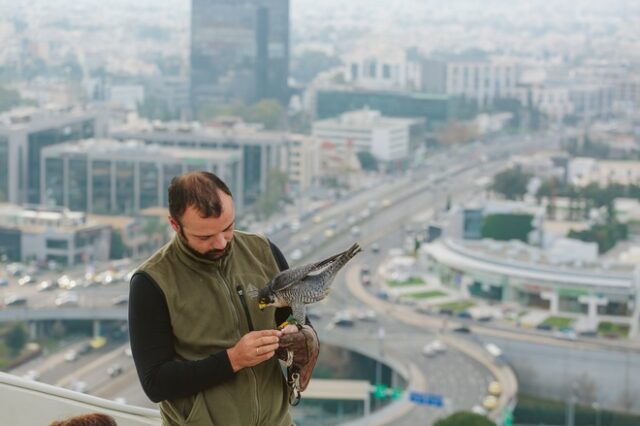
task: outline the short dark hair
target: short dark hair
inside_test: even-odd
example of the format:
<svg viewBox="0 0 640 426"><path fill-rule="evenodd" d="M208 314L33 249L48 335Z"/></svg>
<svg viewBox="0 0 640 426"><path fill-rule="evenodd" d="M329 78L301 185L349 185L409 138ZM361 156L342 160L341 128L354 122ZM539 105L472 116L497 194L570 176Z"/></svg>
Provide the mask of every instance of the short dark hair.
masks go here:
<svg viewBox="0 0 640 426"><path fill-rule="evenodd" d="M232 193L228 187L221 179L211 172L201 171L196 171L174 177L171 182L168 189L168 196L169 210L171 217L179 221L188 206L194 206L204 218L213 217L219 217L222 212L222 205L218 191L220 191L232 197Z"/></svg>

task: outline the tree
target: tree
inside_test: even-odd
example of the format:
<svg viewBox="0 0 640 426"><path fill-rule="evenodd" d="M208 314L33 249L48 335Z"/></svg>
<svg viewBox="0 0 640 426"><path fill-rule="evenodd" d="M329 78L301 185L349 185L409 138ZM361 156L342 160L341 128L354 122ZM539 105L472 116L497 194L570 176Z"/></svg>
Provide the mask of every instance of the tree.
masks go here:
<svg viewBox="0 0 640 426"><path fill-rule="evenodd" d="M363 170L372 171L378 171L378 161L376 157L371 153L367 151L361 151L357 153L358 159Z"/></svg>
<svg viewBox="0 0 640 426"><path fill-rule="evenodd" d="M5 337L6 344L10 350L13 355L18 355L21 351L26 343L28 338L27 333L22 323L15 323L11 328Z"/></svg>
<svg viewBox="0 0 640 426"><path fill-rule="evenodd" d="M298 55L293 55L291 67L291 76L299 82L305 84L310 82L320 73L324 71L335 67L341 64L340 59L334 56L329 56L323 52L319 51L313 51L307 50Z"/></svg>
<svg viewBox="0 0 640 426"><path fill-rule="evenodd" d="M266 191L259 196L254 206L258 219L267 218L279 211L282 204L289 201L286 195L286 186L288 182L288 176L287 174L276 169L272 169L268 174L267 179L267 186Z"/></svg>
<svg viewBox="0 0 640 426"><path fill-rule="evenodd" d="M494 422L484 416L470 412L464 411L460 411L449 416L443 419L437 420L434 424L434 426L496 426Z"/></svg>
<svg viewBox="0 0 640 426"><path fill-rule="evenodd" d="M263 125L265 129L270 130L284 129L285 119L285 112L283 107L280 102L274 99L264 99L255 104L250 107L243 117L247 122L259 123Z"/></svg>
<svg viewBox="0 0 640 426"><path fill-rule="evenodd" d="M112 230L111 237L110 255L110 259L121 259L129 255L129 249L124 242L121 232L116 230Z"/></svg>
<svg viewBox="0 0 640 426"><path fill-rule="evenodd" d="M531 176L514 167L503 171L495 175L491 188L494 192L502 194L506 199L513 200L522 199L527 191L527 185Z"/></svg>

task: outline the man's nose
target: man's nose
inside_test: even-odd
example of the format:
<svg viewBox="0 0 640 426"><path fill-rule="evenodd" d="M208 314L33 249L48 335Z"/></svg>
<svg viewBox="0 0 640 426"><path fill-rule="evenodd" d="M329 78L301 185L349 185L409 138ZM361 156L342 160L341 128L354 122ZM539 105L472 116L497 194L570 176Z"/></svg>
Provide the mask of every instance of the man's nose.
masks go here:
<svg viewBox="0 0 640 426"><path fill-rule="evenodd" d="M213 239L213 243L212 248L217 250L221 250L225 248L228 242L224 236L223 234L217 234Z"/></svg>

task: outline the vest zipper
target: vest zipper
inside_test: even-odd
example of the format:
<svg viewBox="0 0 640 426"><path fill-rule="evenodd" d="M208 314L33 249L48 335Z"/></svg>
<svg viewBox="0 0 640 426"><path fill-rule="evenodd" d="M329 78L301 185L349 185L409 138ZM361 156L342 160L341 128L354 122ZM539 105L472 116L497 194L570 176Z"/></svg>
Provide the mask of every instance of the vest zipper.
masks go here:
<svg viewBox="0 0 640 426"><path fill-rule="evenodd" d="M246 301L242 287L239 284L236 288L236 290L238 294L243 308L246 316L247 322L249 328L249 332L254 330L254 328L250 314Z"/></svg>
<svg viewBox="0 0 640 426"><path fill-rule="evenodd" d="M232 307L234 307L233 311L236 322L239 337L243 337L239 330L239 320L236 306L233 300L231 293L230 287L228 286L226 281L223 277L221 272L217 271L218 274L222 282L223 282ZM260 417L260 406L258 394L258 387L256 373L251 366L248 370L249 370L254 383L256 408L256 425L258 424Z"/></svg>

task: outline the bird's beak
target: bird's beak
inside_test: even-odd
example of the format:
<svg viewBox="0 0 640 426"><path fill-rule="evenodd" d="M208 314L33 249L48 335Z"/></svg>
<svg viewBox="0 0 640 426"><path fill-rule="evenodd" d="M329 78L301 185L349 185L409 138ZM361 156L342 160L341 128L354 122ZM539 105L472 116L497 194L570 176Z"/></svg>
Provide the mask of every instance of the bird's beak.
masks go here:
<svg viewBox="0 0 640 426"><path fill-rule="evenodd" d="M260 310L265 310L263 309L268 306L267 305L266 303L258 303L258 306Z"/></svg>

